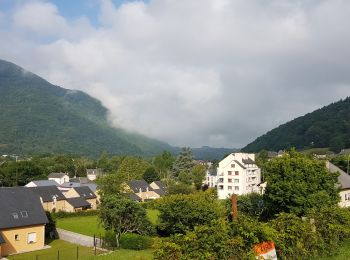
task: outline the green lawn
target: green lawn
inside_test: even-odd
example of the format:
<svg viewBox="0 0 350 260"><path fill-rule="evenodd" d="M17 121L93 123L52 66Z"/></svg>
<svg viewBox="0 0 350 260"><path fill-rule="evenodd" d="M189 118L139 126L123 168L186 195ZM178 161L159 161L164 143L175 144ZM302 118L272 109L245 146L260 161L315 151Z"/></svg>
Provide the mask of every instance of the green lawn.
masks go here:
<svg viewBox="0 0 350 260"><path fill-rule="evenodd" d="M64 260L73 260L77 259L77 252L79 257L79 258L83 259L93 257L94 253L92 248L75 245L62 240L54 240L46 244L51 245L51 248L22 254L10 256L6 257L10 260L39 260L58 259L58 253L59 255L59 259Z"/></svg>
<svg viewBox="0 0 350 260"><path fill-rule="evenodd" d="M56 226L63 229L78 233L89 236L94 236L94 234L99 237L100 233L103 237L104 233L104 229L100 223L99 222L98 216L78 216L80 217L61 218L57 219L56 222ZM156 224L158 222L158 218L159 212L158 210L147 209L147 215L150 220L152 224Z"/></svg>
<svg viewBox="0 0 350 260"><path fill-rule="evenodd" d="M83 216L79 217L61 218L56 220L56 226L59 228L67 230L85 235L90 236L94 236L94 235L98 236L101 235L99 234L104 235L105 231L101 224L99 224L99 221L98 216Z"/></svg>

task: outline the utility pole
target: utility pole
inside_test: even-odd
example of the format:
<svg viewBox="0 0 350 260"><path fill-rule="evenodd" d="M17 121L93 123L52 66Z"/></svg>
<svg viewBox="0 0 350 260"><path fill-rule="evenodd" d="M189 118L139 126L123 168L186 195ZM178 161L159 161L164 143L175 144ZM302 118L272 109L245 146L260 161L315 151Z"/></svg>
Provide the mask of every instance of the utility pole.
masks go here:
<svg viewBox="0 0 350 260"><path fill-rule="evenodd" d="M349 165L350 153L348 154L347 163L347 173L349 176Z"/></svg>

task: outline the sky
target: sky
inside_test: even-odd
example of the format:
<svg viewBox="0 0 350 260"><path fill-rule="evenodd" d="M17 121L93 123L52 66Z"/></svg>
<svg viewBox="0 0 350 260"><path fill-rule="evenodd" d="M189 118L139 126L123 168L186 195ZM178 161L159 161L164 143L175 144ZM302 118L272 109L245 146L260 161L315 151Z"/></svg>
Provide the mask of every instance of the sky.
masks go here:
<svg viewBox="0 0 350 260"><path fill-rule="evenodd" d="M198 147L203 146L240 148L275 127L281 124L350 95L350 1L346 0L154 0L143 1L81 0L58 0L54 1L36 0L0 0L0 58L13 62L64 88L81 90L100 100L109 111L110 123L116 126L167 142L172 145Z"/></svg>

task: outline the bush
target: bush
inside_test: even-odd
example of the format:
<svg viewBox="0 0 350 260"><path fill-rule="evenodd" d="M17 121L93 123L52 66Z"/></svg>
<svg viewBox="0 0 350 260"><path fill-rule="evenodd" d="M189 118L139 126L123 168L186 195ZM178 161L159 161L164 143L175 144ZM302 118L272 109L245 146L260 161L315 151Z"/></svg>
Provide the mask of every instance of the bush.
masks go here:
<svg viewBox="0 0 350 260"><path fill-rule="evenodd" d="M138 250L142 250L147 249L151 247L153 243L153 239L151 237L147 236L137 235L139 234L127 233L129 234L124 234L121 236L120 243L120 247L125 249Z"/></svg>
<svg viewBox="0 0 350 260"><path fill-rule="evenodd" d="M64 218L76 217L85 216L94 216L99 214L99 210L90 210L86 211L72 212L67 212L61 211L53 213L52 211L51 215L53 219Z"/></svg>
<svg viewBox="0 0 350 260"><path fill-rule="evenodd" d="M270 222L272 226L278 233L274 240L276 246L276 250L279 258L284 259L308 259L316 257L320 255L323 247L323 242L322 238L319 233L316 232L312 223L308 217L303 219L293 214L281 213L278 217Z"/></svg>
<svg viewBox="0 0 350 260"><path fill-rule="evenodd" d="M113 249L118 247L117 241L116 238L116 234L112 231L109 230L105 232L104 243L104 247L108 248L109 249Z"/></svg>

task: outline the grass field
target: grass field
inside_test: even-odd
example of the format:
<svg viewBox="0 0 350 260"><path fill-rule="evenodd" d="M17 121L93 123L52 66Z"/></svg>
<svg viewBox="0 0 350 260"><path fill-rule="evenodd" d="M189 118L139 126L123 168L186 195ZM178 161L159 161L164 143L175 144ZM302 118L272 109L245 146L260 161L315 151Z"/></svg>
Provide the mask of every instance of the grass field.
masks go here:
<svg viewBox="0 0 350 260"><path fill-rule="evenodd" d="M77 253L80 259L89 258L94 256L93 248L88 247L79 246L67 242L62 240L54 240L46 244L48 244L52 248L22 254L10 256L6 257L10 260L39 260L58 259L59 254L59 259L64 260L73 260L77 259Z"/></svg>
<svg viewBox="0 0 350 260"><path fill-rule="evenodd" d="M61 218L56 220L56 226L59 228L67 230L85 235L90 236L94 236L94 235L98 236L101 235L99 234L104 235L105 232L103 227L99 222L98 216L81 216L83 217L79 217ZM158 221L159 210L155 210L147 209L147 215L150 220L152 224L156 224Z"/></svg>
<svg viewBox="0 0 350 260"><path fill-rule="evenodd" d="M56 220L56 226L59 228L67 230L85 235L90 236L94 236L94 235L98 236L101 235L99 234L104 235L105 231L101 224L99 224L99 221L98 216L82 216L84 217L79 217L61 218Z"/></svg>

